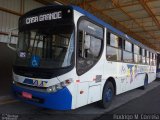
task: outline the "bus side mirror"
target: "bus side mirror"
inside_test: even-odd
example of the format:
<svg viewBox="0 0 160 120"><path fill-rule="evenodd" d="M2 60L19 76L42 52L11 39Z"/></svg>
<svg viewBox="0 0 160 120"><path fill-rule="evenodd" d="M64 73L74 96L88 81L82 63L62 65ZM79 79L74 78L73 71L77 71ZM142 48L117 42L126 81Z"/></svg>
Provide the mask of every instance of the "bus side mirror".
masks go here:
<svg viewBox="0 0 160 120"><path fill-rule="evenodd" d="M11 45L12 41L12 31L17 30L17 28L12 28L14 29L9 29L8 40L7 47L14 51L18 50L16 49L18 48L14 47Z"/></svg>

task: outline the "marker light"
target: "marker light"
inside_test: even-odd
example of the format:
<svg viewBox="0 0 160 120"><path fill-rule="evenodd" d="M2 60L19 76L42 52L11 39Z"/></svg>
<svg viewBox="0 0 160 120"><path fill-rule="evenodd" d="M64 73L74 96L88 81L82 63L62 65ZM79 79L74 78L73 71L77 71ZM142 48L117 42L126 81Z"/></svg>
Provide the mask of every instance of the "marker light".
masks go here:
<svg viewBox="0 0 160 120"><path fill-rule="evenodd" d="M62 89L67 86L71 84L72 83L72 79L68 79L64 81L55 85L51 86L47 88L47 92L51 93L49 92L55 92L61 89Z"/></svg>
<svg viewBox="0 0 160 120"><path fill-rule="evenodd" d="M15 84L15 81L13 79L12 83Z"/></svg>
<svg viewBox="0 0 160 120"><path fill-rule="evenodd" d="M57 84L56 86L55 84L55 88L58 90L62 89L63 87L62 88L61 84Z"/></svg>

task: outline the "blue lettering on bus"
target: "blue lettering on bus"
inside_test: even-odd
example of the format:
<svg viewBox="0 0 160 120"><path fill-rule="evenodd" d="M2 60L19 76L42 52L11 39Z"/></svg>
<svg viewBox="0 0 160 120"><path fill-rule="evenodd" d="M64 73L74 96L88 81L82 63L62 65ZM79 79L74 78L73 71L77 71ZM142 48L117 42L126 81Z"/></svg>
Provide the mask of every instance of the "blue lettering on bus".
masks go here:
<svg viewBox="0 0 160 120"><path fill-rule="evenodd" d="M26 78L23 83L34 86L41 87L46 87L46 84L49 82L45 81L37 80Z"/></svg>
<svg viewBox="0 0 160 120"><path fill-rule="evenodd" d="M33 85L33 80L32 79L26 78L23 83Z"/></svg>

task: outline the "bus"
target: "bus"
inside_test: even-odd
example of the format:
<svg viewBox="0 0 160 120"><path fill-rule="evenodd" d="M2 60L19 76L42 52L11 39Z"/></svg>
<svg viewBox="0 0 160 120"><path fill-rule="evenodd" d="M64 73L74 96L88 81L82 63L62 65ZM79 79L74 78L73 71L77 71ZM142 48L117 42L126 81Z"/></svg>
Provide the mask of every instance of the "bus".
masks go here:
<svg viewBox="0 0 160 120"><path fill-rule="evenodd" d="M39 8L37 8L26 13L19 18L18 35L18 42L16 48L16 59L13 65L13 83L12 87L14 96L22 101L38 106L56 110L69 110L78 108L98 101L103 108L108 108L112 102L114 96L139 87L146 88L149 83L156 79L156 52L124 33L111 26L88 12L77 6L52 5Z"/></svg>
<svg viewBox="0 0 160 120"><path fill-rule="evenodd" d="M157 78L160 78L160 53L158 53L157 56Z"/></svg>

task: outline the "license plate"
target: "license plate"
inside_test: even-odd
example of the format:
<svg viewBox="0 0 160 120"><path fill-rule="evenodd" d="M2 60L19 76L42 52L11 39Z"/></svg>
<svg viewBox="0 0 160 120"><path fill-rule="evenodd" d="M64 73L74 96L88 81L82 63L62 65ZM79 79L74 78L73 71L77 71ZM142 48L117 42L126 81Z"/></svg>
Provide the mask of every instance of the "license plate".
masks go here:
<svg viewBox="0 0 160 120"><path fill-rule="evenodd" d="M30 99L32 99L32 94L26 92L22 92L22 96L25 98Z"/></svg>

